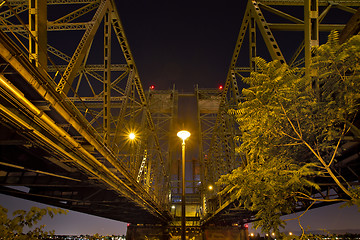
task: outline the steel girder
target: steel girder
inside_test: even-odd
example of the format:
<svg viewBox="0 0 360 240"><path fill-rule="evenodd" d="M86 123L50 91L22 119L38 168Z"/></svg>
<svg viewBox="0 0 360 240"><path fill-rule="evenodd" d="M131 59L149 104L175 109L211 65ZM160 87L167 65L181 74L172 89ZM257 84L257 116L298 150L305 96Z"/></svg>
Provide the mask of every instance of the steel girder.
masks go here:
<svg viewBox="0 0 360 240"><path fill-rule="evenodd" d="M353 7L360 7L360 2L352 0L326 1L318 0L314 1L304 0L249 0L244 14L242 23L228 73L215 128L219 128L219 124L225 120L220 120L222 112L225 113L228 106L233 107L240 101L240 97L236 84L237 80L236 77L242 77L241 74L256 71L256 67L254 63L254 57L259 56L269 60L277 60L281 63L287 63L290 65L297 66L301 65L307 67L307 74L311 77L316 72L310 72L309 68L311 61L311 56L310 51L312 47L318 45L320 40L318 35L323 31L329 32L332 30L342 30L352 14L354 14L353 21L360 18L358 16L359 12ZM224 193L208 200L209 204L208 208L209 216L203 219L203 224L215 223L222 224L242 223L254 221L253 217L254 213L249 212L238 206L237 198L234 194ZM359 158L358 147L359 147L358 136L350 137L341 148L340 155L337 160L339 162L333 167L333 171L344 178L353 186L358 184L360 164L355 160ZM279 38L275 39L275 31L283 31L290 32L295 31L304 33L301 37L302 42L293 48L294 52L291 58L286 59L282 51L283 49L279 43L283 39ZM346 198L342 191L334 184L329 184L326 179L316 179L321 187L320 191L313 190L312 195L313 199L342 199ZM335 8L343 12L349 13L348 17L343 19L343 22L335 22L341 20L338 15L334 22L323 24L325 17L331 16L331 10ZM310 205L313 207L320 207L329 203L319 202L313 206L311 201L299 201L296 207L295 211L302 211L307 209ZM249 63L245 67L241 61L240 54L244 43L248 44ZM269 57L258 49L259 43L256 36L259 31L267 48ZM291 11L293 7L301 8L306 19L301 19L299 16L293 15L297 11ZM353 33L357 28L354 22L349 27ZM269 22L269 19L276 19L276 23ZM290 44L288 39L286 47L291 48ZM247 34L248 41L244 40ZM231 100L233 104L227 104ZM278 22L282 20L285 22Z"/></svg>
<svg viewBox="0 0 360 240"><path fill-rule="evenodd" d="M175 149L174 148L175 143L174 139L175 133L175 127L178 111L178 93L174 86L172 90L161 90L149 89L148 94L149 112L150 110L154 123L156 132L158 136L160 148L157 148L155 142L153 142L148 146L148 150L152 149L151 155L141 163L144 165L144 172L138 172L139 181L143 181L148 185L154 184L155 189L166 199L162 199L167 203L171 203L171 194L172 190L171 185L171 174L172 164L174 160L173 158ZM160 153L164 153L164 158L169 160L166 162L153 162L150 160ZM163 173L162 168L168 169L168 171L162 178L158 177ZM151 174L150 171L157 172L157 174Z"/></svg>
<svg viewBox="0 0 360 240"><path fill-rule="evenodd" d="M202 199L203 209L210 214L215 214L215 208L209 200L219 191L214 184L221 176L230 172L241 164L241 157L235 152L236 144L235 139L239 134L238 128L235 121L234 117L229 114L227 110L236 107L240 100L240 96L234 72L222 90L210 90L196 89L196 93L198 105L198 114L200 133L199 153L202 172ZM208 185L211 185L215 188L209 192Z"/></svg>
<svg viewBox="0 0 360 240"><path fill-rule="evenodd" d="M96 179L102 187L113 192L121 198L132 199L133 203L149 213L160 222L169 221L168 206L169 186L160 184L168 181L168 150L162 146L163 141L157 134L157 126L153 121L147 97L143 89L114 1L109 0L75 1L47 1L47 21L43 21L44 16L39 16L42 20L30 22L38 16L28 17L32 12L37 13L42 6L35 5L29 10L29 1L3 1L0 23L2 32L6 33L2 38L1 55L4 60L5 69L12 69L11 73L15 78L3 74L4 92L4 101L11 102L12 108L19 109L31 106L36 111L31 113L36 118L45 118L40 126L39 133L22 136L35 142L50 154L58 144L68 146L71 150L68 154L57 149L54 153L54 161L65 169L70 166L91 179ZM4 106L2 117L9 122L8 128L28 128L32 120L27 120L28 110L16 111L14 117ZM12 84L19 90L19 94L24 96L21 100L26 102L19 105L6 96L13 94L10 89L5 88L7 84ZM128 141L128 134L132 131L138 135L134 141ZM55 131L47 130L51 137L40 133L51 126ZM143 164L145 151L149 157L147 161L152 167ZM52 142L53 149L47 147L47 142ZM141 168L142 172L139 182L137 179ZM65 11L55 11L62 6ZM57 133L61 142L55 141ZM60 17L59 12L68 12ZM11 124L12 120L19 124ZM45 199L48 193L43 193ZM144 175L148 178L145 182Z"/></svg>
<svg viewBox="0 0 360 240"><path fill-rule="evenodd" d="M303 0L292 1L288 0L249 0L243 16L243 18L235 48L231 62L229 71L234 71L239 75L256 70L254 67L254 57L259 56L264 58L269 61L274 60L278 60L282 63L286 63L295 66L303 65L309 66L311 58L311 47L318 45L320 40L325 40L318 37L320 33L335 30L341 31L345 26L351 15L356 13L356 7L360 7L360 2L355 0L343 0L325 1L319 0L315 1ZM248 63L242 62L239 57L242 52L248 51L249 59ZM284 41L285 37L281 35L281 32L294 32L295 38L287 34L288 41ZM260 45L265 43L268 53L259 50ZM336 8L342 14L332 15ZM249 50L243 50L243 44L249 45ZM257 36L257 32L261 32L262 42ZM283 44L278 44L280 39ZM305 34L299 35L300 31ZM294 54L289 56L289 52ZM247 35L248 40L244 39ZM284 52L287 53L285 57Z"/></svg>

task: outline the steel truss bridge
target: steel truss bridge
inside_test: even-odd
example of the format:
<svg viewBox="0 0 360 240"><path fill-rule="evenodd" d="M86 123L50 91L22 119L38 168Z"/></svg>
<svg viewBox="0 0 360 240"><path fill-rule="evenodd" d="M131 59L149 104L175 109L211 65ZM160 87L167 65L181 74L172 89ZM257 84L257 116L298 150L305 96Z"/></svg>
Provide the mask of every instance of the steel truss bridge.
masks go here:
<svg viewBox="0 0 360 240"><path fill-rule="evenodd" d="M342 31L341 37L345 39L359 31L359 11L360 1L356 0L249 0L244 12L239 34L223 90L195 88L193 93L185 95L175 90L144 90L114 0L1 0L0 7L0 185L1 193L107 218L138 224L167 224L178 220L180 188L178 169L180 142L176 136L179 98L190 97L197 103L193 113L196 118L198 159L186 161L192 170L191 179L186 179L187 189L186 199L188 204L187 225L196 226L213 224L224 225L243 224L254 220L252 214L238 207L234 196L207 191L207 186L214 183L222 175L241 165L241 156L235 152L236 144L233 139L240 134L234 120L227 112L240 102L239 84L241 77L255 70L254 57L263 55L270 60L275 59L290 65L308 67L311 61L310 47L320 44L323 33L335 29ZM350 136L342 147L337 171L345 174L351 182L359 182L359 136ZM343 193L334 186L326 184L321 192L313 193L318 198L340 197ZM291 56L284 55L280 42L290 33L298 38L293 43ZM344 16L344 20L326 21L333 12ZM297 209L305 209L308 203L302 201ZM131 141L127 136L133 131L137 137ZM303 15L297 16L293 10L300 8ZM248 57L239 59L243 51ZM269 19L276 19L273 24Z"/></svg>

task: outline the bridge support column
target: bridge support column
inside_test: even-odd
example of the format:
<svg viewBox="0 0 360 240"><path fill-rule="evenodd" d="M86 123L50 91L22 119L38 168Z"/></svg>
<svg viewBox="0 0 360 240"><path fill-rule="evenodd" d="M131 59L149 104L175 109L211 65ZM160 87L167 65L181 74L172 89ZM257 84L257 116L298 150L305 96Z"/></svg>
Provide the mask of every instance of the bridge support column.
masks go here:
<svg viewBox="0 0 360 240"><path fill-rule="evenodd" d="M127 227L126 240L146 240L144 239L153 240L171 240L170 235L167 226L155 225L132 225L132 224Z"/></svg>

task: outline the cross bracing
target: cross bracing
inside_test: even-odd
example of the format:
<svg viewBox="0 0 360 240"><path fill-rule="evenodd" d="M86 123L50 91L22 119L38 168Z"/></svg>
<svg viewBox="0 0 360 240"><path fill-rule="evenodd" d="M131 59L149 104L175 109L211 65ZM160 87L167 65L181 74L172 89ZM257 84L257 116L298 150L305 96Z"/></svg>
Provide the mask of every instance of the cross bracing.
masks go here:
<svg viewBox="0 0 360 240"><path fill-rule="evenodd" d="M254 57L260 56L269 60L278 60L282 63L297 66L309 65L311 47L319 44L319 40L323 42L327 39L320 33L328 33L332 30L336 30L341 31L360 5L359 1L350 0L328 1L313 1L301 0L297 1L283 0L274 1L268 0L253 0L248 2L245 10L243 14L243 18L230 66L230 70L235 72L239 76L255 70ZM246 62L240 61L239 56L243 56L247 54ZM280 39L283 44L278 44ZM261 46L265 43L265 49ZM323 38L319 39L319 34ZM283 32L287 33L286 37ZM286 51L286 56L283 55Z"/></svg>
<svg viewBox="0 0 360 240"><path fill-rule="evenodd" d="M311 57L311 48L325 42L330 31L335 30L340 31L340 40L344 40L359 32L359 10L360 2L351 0L336 1L280 0L273 1L269 0L249 0L245 9L242 22L230 65L228 71L227 78L222 97L220 110L217 119L215 128L225 121L220 119L221 113L227 107L235 109L237 104L241 101L241 93L238 89L237 84L245 86L241 79L248 76L252 72L257 71L255 63L255 57L261 57L268 61L277 60L279 63L297 67L305 67L307 77L311 77L317 73L310 71ZM231 218L237 218L241 216L248 221L254 221L251 214L239 206L236 194L225 193L209 199L209 207L213 213L205 222L231 222ZM339 152L340 156L337 160L343 164L336 164L332 169L341 179L343 174L353 187L358 184L358 164L353 160L358 158L358 154L353 155L359 145L356 136L348 136L342 145L343 150ZM334 184L329 184L326 179L319 179L320 190L311 189L311 196L319 201L313 206L310 201L298 201L295 211L303 211L310 206L319 207L326 205L321 199L339 199L346 198L343 191ZM240 156L241 164L246 164L246 156ZM344 163L352 162L351 166ZM241 132L234 135L241 136Z"/></svg>
<svg viewBox="0 0 360 240"><path fill-rule="evenodd" d="M140 209L144 209L147 213L141 218L131 218L132 214L114 215L111 218L127 221L161 222L170 219L167 210L169 190L168 184L168 158L167 135L169 124L165 124L156 111L150 112L155 93L145 95L114 1L89 1L3 1L1 11L2 49L3 66L7 73L18 77L15 82L6 74L2 76L4 98L16 109L11 113L3 109L2 115L8 129L25 128L32 128L33 121L41 123L31 134L25 133L19 135L32 141L34 145L28 145L31 150L36 146L44 149L36 161L50 161L50 165L60 166L61 172L79 172L81 181L92 182L104 198L102 203L106 203L106 197L118 195L125 205L131 202ZM27 193L26 198L42 201L53 199L53 204L68 208L88 205L99 209L95 215L107 216L107 212L95 200L96 194L90 194L84 187L81 193L66 198L66 187L52 190L36 185L28 185L34 194ZM14 102L9 95L29 89L21 99ZM20 165L6 165L8 175L14 175ZM35 110L29 116L22 106L30 106ZM134 132L137 136L132 142L128 138L129 132ZM42 175L51 175L51 171L39 170ZM54 149L57 144L63 145L64 150ZM3 177L4 185L10 181L10 177ZM17 184L25 180L21 173ZM12 81L17 90L7 86ZM173 112L169 112L167 118L171 120ZM34 113L35 120L27 119ZM23 193L10 191L15 196ZM25 145L16 145L21 148ZM35 116L41 112L41 116ZM51 197L54 193L57 197Z"/></svg>
<svg viewBox="0 0 360 240"><path fill-rule="evenodd" d="M163 91L151 89L144 91L114 0L83 0L13 1L1 1L0 17L1 95L0 107L1 127L0 146L2 150L0 165L0 192L8 194L123 221L138 223L166 223L171 220L170 211L172 192L170 180L170 170L175 158L174 150L176 135L174 126L177 114L178 94L175 89ZM261 56L259 45L260 35L268 53L265 57L293 65L307 66L310 59L307 54L311 46L318 44L318 32L343 29L347 21L328 21L334 9L352 16L360 5L359 1L343 0L325 1L319 0L316 9L305 1L283 1L249 0L247 5L225 84L222 90L195 88L195 94L187 94L197 99L197 113L199 140L199 158L192 163L200 166L200 181L191 182L194 192L187 197L191 204L202 206L208 218L203 218L203 223L216 222L228 223L252 221L253 214L239 207L235 196L229 195L216 196L217 188L211 193L205 189L216 182L221 175L228 173L243 163L244 158L235 150L238 143L234 139L241 135L234 119L227 110L235 108L241 99L241 75L255 70L254 57ZM284 50L279 32L293 32L302 34L290 57ZM324 186L328 190L314 193L315 197L332 198L341 192L331 186ZM249 43L245 65L240 59L245 43ZM353 177L358 177L356 171L350 168L338 167ZM20 191L9 188L9 186L27 186L29 192ZM132 141L128 140L129 132L135 132L136 138ZM309 203L299 202L299 209L305 209ZM290 11L293 7L301 10L300 14ZM353 149L355 145L345 145L343 149ZM284 21L272 21L273 16ZM304 5L312 11L309 15Z"/></svg>

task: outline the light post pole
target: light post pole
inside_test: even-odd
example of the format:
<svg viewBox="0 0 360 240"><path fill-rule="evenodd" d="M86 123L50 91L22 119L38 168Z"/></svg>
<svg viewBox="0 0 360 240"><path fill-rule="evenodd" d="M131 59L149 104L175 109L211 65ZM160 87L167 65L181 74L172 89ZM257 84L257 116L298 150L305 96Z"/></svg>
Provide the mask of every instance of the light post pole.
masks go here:
<svg viewBox="0 0 360 240"><path fill-rule="evenodd" d="M186 238L186 221L185 210L185 140L190 136L190 132L186 131L187 130L182 130L177 133L177 136L183 140L182 145L182 200L181 223L181 240L185 240Z"/></svg>

